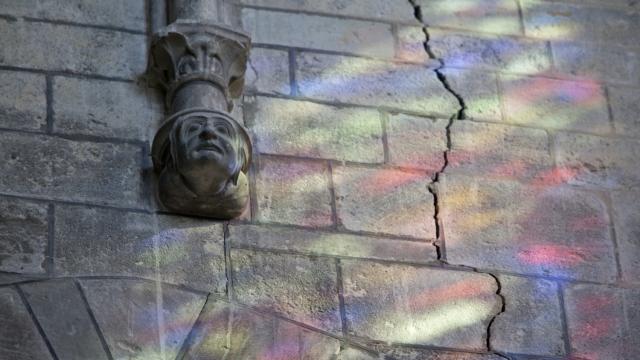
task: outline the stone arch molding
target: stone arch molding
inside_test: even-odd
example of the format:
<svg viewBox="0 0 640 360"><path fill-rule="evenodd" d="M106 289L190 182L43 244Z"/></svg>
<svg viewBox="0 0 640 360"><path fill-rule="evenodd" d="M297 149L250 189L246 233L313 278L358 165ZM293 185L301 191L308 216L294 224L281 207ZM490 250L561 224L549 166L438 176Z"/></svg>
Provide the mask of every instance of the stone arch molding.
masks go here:
<svg viewBox="0 0 640 360"><path fill-rule="evenodd" d="M155 135L152 148L152 157L158 180L158 198L163 206L172 212L221 219L232 219L242 214L248 202L249 194L247 174L251 160L252 144L247 131L231 114L235 100L242 95L247 61L251 45L250 37L244 33L228 26L214 21L216 16L206 11L219 8L216 0L168 0L170 24L155 32L151 45L147 74L150 83L164 90L166 107L168 115Z"/></svg>
<svg viewBox="0 0 640 360"><path fill-rule="evenodd" d="M221 298L211 293L190 290L171 284L138 278L92 277L31 280L0 286L0 317L3 325L0 332L6 331L0 354L1 359L46 359L147 359L214 360L223 359L236 360L268 358L289 359L347 360L352 359L374 360L379 356L373 351L346 344L341 340L276 316Z"/></svg>

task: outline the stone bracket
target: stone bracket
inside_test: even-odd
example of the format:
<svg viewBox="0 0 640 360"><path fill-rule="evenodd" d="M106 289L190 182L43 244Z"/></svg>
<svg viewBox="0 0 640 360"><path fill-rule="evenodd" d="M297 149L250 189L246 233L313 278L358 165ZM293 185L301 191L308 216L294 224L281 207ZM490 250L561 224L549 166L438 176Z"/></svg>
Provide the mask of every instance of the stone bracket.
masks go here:
<svg viewBox="0 0 640 360"><path fill-rule="evenodd" d="M172 8L185 6L176 13L184 15L193 15L193 19L179 18L155 33L151 43L147 76L151 84L164 90L168 116L154 137L152 156L159 183L158 198L165 208L179 213L224 219L230 219L242 213L248 201L248 184L246 176L251 158L251 140L243 126L231 116L234 100L242 95L247 61L251 44L250 36L225 25L201 19L202 13L195 13L192 9L210 7L217 10L218 3L214 0L178 0L171 3Z"/></svg>

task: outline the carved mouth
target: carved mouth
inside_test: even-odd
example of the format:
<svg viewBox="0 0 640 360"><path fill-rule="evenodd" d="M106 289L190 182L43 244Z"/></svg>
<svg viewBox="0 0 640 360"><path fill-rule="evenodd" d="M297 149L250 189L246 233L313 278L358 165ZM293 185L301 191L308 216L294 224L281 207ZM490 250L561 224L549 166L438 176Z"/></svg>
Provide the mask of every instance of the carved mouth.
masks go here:
<svg viewBox="0 0 640 360"><path fill-rule="evenodd" d="M212 143L207 143L202 145L197 148L198 151L209 151L216 152L222 154L224 153L223 149L219 145Z"/></svg>

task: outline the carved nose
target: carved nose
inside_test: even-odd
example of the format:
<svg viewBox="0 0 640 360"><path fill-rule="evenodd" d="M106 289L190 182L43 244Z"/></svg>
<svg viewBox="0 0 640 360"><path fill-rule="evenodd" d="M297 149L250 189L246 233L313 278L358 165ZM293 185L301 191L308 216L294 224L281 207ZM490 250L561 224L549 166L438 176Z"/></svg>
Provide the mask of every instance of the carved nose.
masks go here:
<svg viewBox="0 0 640 360"><path fill-rule="evenodd" d="M217 138L217 136L215 132L212 128L208 127L207 127L201 132L200 137L205 140L212 140Z"/></svg>

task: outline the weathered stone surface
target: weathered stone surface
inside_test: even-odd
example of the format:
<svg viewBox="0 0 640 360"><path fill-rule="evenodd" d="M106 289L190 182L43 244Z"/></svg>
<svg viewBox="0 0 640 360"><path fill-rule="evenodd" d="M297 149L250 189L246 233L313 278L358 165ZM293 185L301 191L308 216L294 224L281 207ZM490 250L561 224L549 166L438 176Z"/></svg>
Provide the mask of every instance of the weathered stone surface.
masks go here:
<svg viewBox="0 0 640 360"><path fill-rule="evenodd" d="M224 293L226 284L222 225L208 221L166 216L155 217L147 214L79 206L60 206L56 209L55 250L55 264L57 272L64 275L112 275L137 276L149 278L160 278L168 282L217 293Z"/></svg>
<svg viewBox="0 0 640 360"><path fill-rule="evenodd" d="M4 94L0 98L0 127L5 128L28 130L43 130L46 126L46 97L45 93L46 85L46 81L43 75L22 72L6 71L0 71L0 93Z"/></svg>
<svg viewBox="0 0 640 360"><path fill-rule="evenodd" d="M328 360L333 358L340 348L340 343L336 340L318 333L312 332L288 322L220 301L215 301L210 298L207 302L202 315L194 327L191 340L187 349L185 359L191 360L202 359L202 360L223 358L236 359L254 359L265 358L277 360L293 359L314 360Z"/></svg>
<svg viewBox="0 0 640 360"><path fill-rule="evenodd" d="M465 116L469 119L501 121L502 114L498 88L497 76L495 73L470 69L463 69L445 68L440 71L446 78L447 82L453 91L463 99L466 107L465 112Z"/></svg>
<svg viewBox="0 0 640 360"><path fill-rule="evenodd" d="M552 66L546 44L542 41L476 34L472 35L441 30L431 29L430 34L430 47L437 58L443 59L447 66L460 68L491 69L520 73L539 73L547 70Z"/></svg>
<svg viewBox="0 0 640 360"><path fill-rule="evenodd" d="M373 345L372 347L376 350L388 356L393 359L402 360L504 360L504 358L497 355L489 354L484 355L480 354L460 352L444 351L425 349L419 349L397 346L393 347L384 345ZM354 358L353 360L357 359L360 360L360 358ZM377 357L372 359L378 359Z"/></svg>
<svg viewBox="0 0 640 360"><path fill-rule="evenodd" d="M0 285L2 285L16 283L20 282L34 278L40 277L43 275L39 276L30 275L11 273L0 273Z"/></svg>
<svg viewBox="0 0 640 360"><path fill-rule="evenodd" d="M246 89L266 93L290 95L291 91L289 72L289 55L287 51L262 48L254 48L251 51L246 74Z"/></svg>
<svg viewBox="0 0 640 360"><path fill-rule="evenodd" d="M303 96L322 100L370 106L396 108L404 110L433 115L438 115L447 118L456 112L458 108L457 100L444 89L442 84L432 70L422 66L407 64L400 64L368 59L301 52L297 55L296 77L300 94Z"/></svg>
<svg viewBox="0 0 640 360"><path fill-rule="evenodd" d="M336 360L378 360L379 356L375 354L369 353L363 350L348 347L340 351Z"/></svg>
<svg viewBox="0 0 640 360"><path fill-rule="evenodd" d="M518 6L516 0L483 0L479 1L469 0L418 0L415 4L421 7L421 11L424 22L429 26L456 28L474 31L507 34L519 34L522 32L520 23Z"/></svg>
<svg viewBox="0 0 640 360"><path fill-rule="evenodd" d="M142 202L142 183L140 171L140 163L142 159L141 148L125 144L93 143L67 140L55 137L12 133L0 133L0 171L3 175L0 179L0 191L11 194L48 197L67 200L92 202L125 206L138 207Z"/></svg>
<svg viewBox="0 0 640 360"><path fill-rule="evenodd" d="M602 286L588 285L573 285L565 289L564 297L572 355L577 358L592 359L624 359L625 317L623 311L623 295L621 290Z"/></svg>
<svg viewBox="0 0 640 360"><path fill-rule="evenodd" d="M174 359L193 325L204 303L206 297L168 287L160 287L158 283L134 280L82 280L81 285L86 295L87 300L112 354L115 359Z"/></svg>
<svg viewBox="0 0 640 360"><path fill-rule="evenodd" d="M246 5L293 10L323 13L333 15L350 16L375 19L388 21L409 22L414 22L413 9L409 3L403 0L354 0L346 2L339 0L318 1L310 0L234 0Z"/></svg>
<svg viewBox="0 0 640 360"><path fill-rule="evenodd" d="M434 120L401 114L389 115L387 125L387 141L389 150L389 162L394 165L405 167L425 169L430 177L444 166L444 153L447 149L446 127L449 120L439 119Z"/></svg>
<svg viewBox="0 0 640 360"><path fill-rule="evenodd" d="M394 58L394 41L390 25L381 23L357 20L338 19L330 17L244 8L242 12L242 20L244 29L250 34L253 42L258 43L264 43L351 53L389 59Z"/></svg>
<svg viewBox="0 0 640 360"><path fill-rule="evenodd" d="M623 295L625 315L626 317L626 330L624 348L626 359L631 360L635 358L640 352L640 289L636 288L632 289L625 289Z"/></svg>
<svg viewBox="0 0 640 360"><path fill-rule="evenodd" d="M464 173L471 175L480 175L492 177L509 177L522 179L528 181L533 178L542 177L553 167L548 135L542 130L505 125L500 124L482 123L467 121L455 121L451 127L451 150L448 155L449 165L446 170L447 172Z"/></svg>
<svg viewBox="0 0 640 360"><path fill-rule="evenodd" d="M108 358L92 322L81 294L73 280L61 280L59 281L50 281L25 284L20 286L24 293L40 325L43 329L58 358L77 360L94 359L99 360Z"/></svg>
<svg viewBox="0 0 640 360"><path fill-rule="evenodd" d="M222 223L215 223L210 220L197 219L173 216L158 216L158 229L155 229L154 240L157 245L157 256L159 275L163 280L174 284L185 285L192 288L220 294L224 294L226 290L226 283L224 249L224 239Z"/></svg>
<svg viewBox="0 0 640 360"><path fill-rule="evenodd" d="M145 31L146 17L145 0L117 0L106 2L99 2L88 0L73 0L65 1L63 6L57 0L0 0L1 13L14 16L73 22L91 25L97 25L119 27L132 30Z"/></svg>
<svg viewBox="0 0 640 360"><path fill-rule="evenodd" d="M636 88L631 88L610 86L608 88L609 92L608 93L610 101L615 131L620 134L629 136L640 137L640 113L640 91Z"/></svg>
<svg viewBox="0 0 640 360"><path fill-rule="evenodd" d="M423 63L429 63L430 59L425 47L426 35L423 28L420 26L399 26L397 32L397 39L396 58L403 61Z"/></svg>
<svg viewBox="0 0 640 360"><path fill-rule="evenodd" d="M329 190L329 182L330 176L326 162L302 162L284 158L280 159L262 157L259 162L259 171L256 177L256 194L258 210L256 217L258 221L285 223L309 226L328 226L332 224L331 196Z"/></svg>
<svg viewBox="0 0 640 360"><path fill-rule="evenodd" d="M430 181L429 177L421 173L382 169L376 169L340 166L333 169L334 183L336 195L336 205L339 224L350 230L381 233L405 236L424 239L435 239L435 228L433 198L427 188Z"/></svg>
<svg viewBox="0 0 640 360"><path fill-rule="evenodd" d="M633 46L638 44L635 37L640 29L640 13L630 8L618 8L595 6L583 6L583 4L568 4L544 2L533 0L523 0L522 3L525 32L528 36L551 39L566 39L590 41L600 41L610 43L618 43Z"/></svg>
<svg viewBox="0 0 640 360"><path fill-rule="evenodd" d="M0 358L4 359L19 360L54 360L47 348L33 321L16 290L10 287L2 287L0 291L0 327Z"/></svg>
<svg viewBox="0 0 640 360"><path fill-rule="evenodd" d="M633 1L627 0L545 0L543 1L566 3L575 3L584 5L585 4L595 4L603 6L619 7L626 8L630 9L635 7L637 8L639 4Z"/></svg>
<svg viewBox="0 0 640 360"><path fill-rule="evenodd" d="M623 187L640 187L640 169L636 166L637 160L640 156L640 142L636 140L601 137L581 134L559 133L555 136L557 164L562 170L562 179L572 184L583 185L592 185L612 188Z"/></svg>
<svg viewBox="0 0 640 360"><path fill-rule="evenodd" d="M505 300L505 311L497 316L491 328L491 348L502 353L520 353L553 356L561 356L565 354L562 321L562 313L558 287L556 283L550 281L503 275L498 275L501 286L501 294Z"/></svg>
<svg viewBox="0 0 640 360"><path fill-rule="evenodd" d="M325 258L320 258L291 255L284 256L271 253L259 252L248 250L232 249L231 254L233 290L235 299L242 303L268 311L274 311L294 320L332 333L340 333L341 327L338 299L336 266L334 260Z"/></svg>
<svg viewBox="0 0 640 360"><path fill-rule="evenodd" d="M48 224L46 204L26 202L22 200L7 198L0 198L0 271L19 273L45 273L44 263L46 255Z"/></svg>
<svg viewBox="0 0 640 360"><path fill-rule="evenodd" d="M640 80L637 75L640 71L640 57L638 51L627 48L623 46L603 44L589 42L585 43L581 42L551 42L551 46L554 59L554 65L561 74L567 74L579 77L589 81L597 80L612 83L637 84Z"/></svg>
<svg viewBox="0 0 640 360"><path fill-rule="evenodd" d="M297 101L263 97L257 97L253 103L249 102L245 103L246 112L256 139L255 146L259 152L264 153L299 156L374 163L382 163L384 159L382 140L382 128L380 115L376 110L333 107L304 101Z"/></svg>
<svg viewBox="0 0 640 360"><path fill-rule="evenodd" d="M503 180L446 175L438 184L441 217L446 238L447 260L453 264L461 264L479 268L497 269L526 274L552 275L556 277L607 282L614 282L617 274L606 206L599 197L591 193L561 186L548 187Z"/></svg>
<svg viewBox="0 0 640 360"><path fill-rule="evenodd" d="M0 42L4 45L0 50L0 64L36 69L66 71L124 78L133 78L144 73L146 62L146 40L145 36L114 31L45 23L19 21L14 23L0 18Z"/></svg>
<svg viewBox="0 0 640 360"><path fill-rule="evenodd" d="M232 247L240 248L247 247L271 250L291 251L313 255L325 255L398 261L402 261L414 263L423 263L434 262L437 258L435 248L430 242L416 242L330 232L323 232L282 227L246 225L232 225L229 229L229 235L228 240Z"/></svg>
<svg viewBox="0 0 640 360"><path fill-rule="evenodd" d="M536 77L501 76L505 121L517 124L555 129L567 129L597 133L610 133L611 129L607 107L607 103L602 88L593 82L578 82Z"/></svg>
<svg viewBox="0 0 640 360"><path fill-rule="evenodd" d="M640 191L619 191L612 194L613 210L613 214L619 258L622 269L622 276L625 281L640 283L640 222L637 215L640 214L640 205L637 203L640 198Z"/></svg>
<svg viewBox="0 0 640 360"><path fill-rule="evenodd" d="M54 131L67 134L80 134L138 140L146 140L149 136L150 131L163 115L162 104L153 92L131 83L97 80L90 80L62 77L55 77L53 91Z"/></svg>
<svg viewBox="0 0 640 360"><path fill-rule="evenodd" d="M489 321L501 310L501 300L496 294L498 289L495 280L489 275L474 273L399 265L388 265L369 262L345 260L343 264L344 298L348 333L360 337L389 342L411 344L441 346L480 351L486 350L486 331Z"/></svg>

